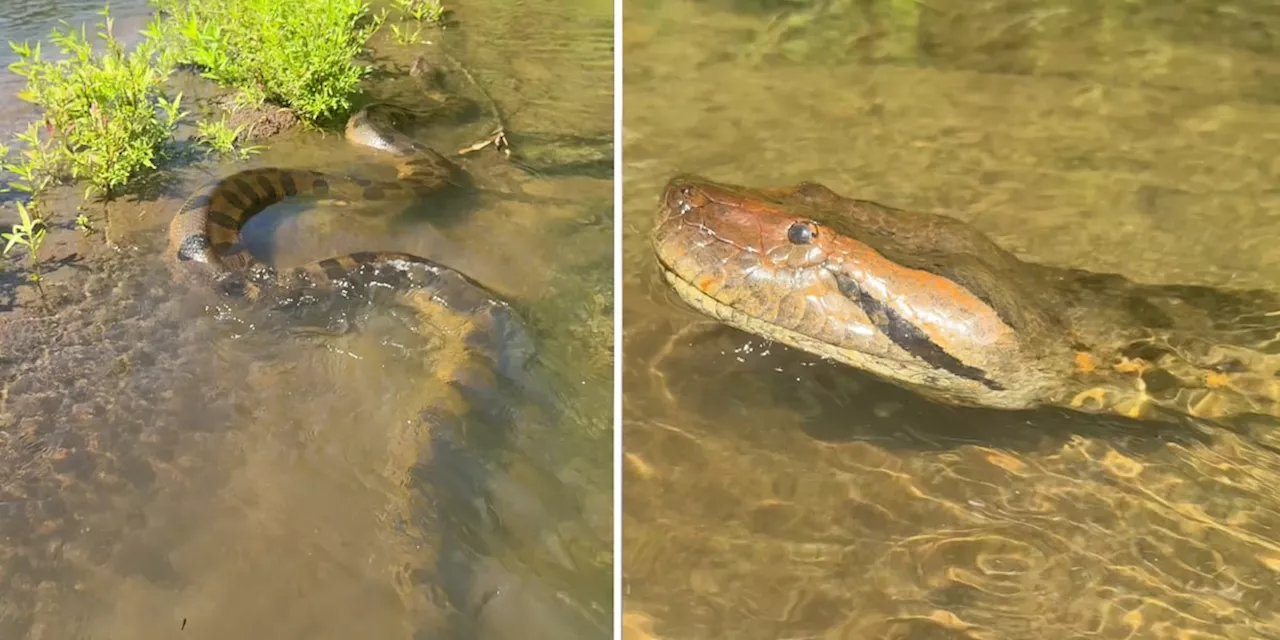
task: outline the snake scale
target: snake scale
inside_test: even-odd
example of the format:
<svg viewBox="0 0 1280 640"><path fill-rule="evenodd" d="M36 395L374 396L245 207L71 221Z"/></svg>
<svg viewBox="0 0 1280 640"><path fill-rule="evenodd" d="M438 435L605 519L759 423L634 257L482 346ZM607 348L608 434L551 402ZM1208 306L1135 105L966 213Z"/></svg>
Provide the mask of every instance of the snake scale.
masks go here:
<svg viewBox="0 0 1280 640"><path fill-rule="evenodd" d="M1269 291L1226 290L1204 286L1141 284L1116 275L1024 262L964 222L946 216L906 211L842 196L816 183L769 189L754 189L681 175L668 182L660 202L653 244L665 281L690 306L737 329L869 372L945 404L1022 410L1045 405L1142 419L1173 420L1186 415L1218 421L1247 416L1280 417L1280 295Z"/></svg>

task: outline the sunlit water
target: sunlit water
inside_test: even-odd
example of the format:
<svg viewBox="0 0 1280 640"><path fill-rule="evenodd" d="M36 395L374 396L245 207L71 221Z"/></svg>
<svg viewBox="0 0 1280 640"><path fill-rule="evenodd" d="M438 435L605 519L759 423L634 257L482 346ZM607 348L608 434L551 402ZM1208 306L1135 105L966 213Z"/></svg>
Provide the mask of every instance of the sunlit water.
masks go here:
<svg viewBox="0 0 1280 640"><path fill-rule="evenodd" d="M82 240L62 235L48 256L73 262L47 275L53 317L41 317L30 305L0 314L0 638L242 638L577 637L609 637L611 586L611 180L598 174L530 174L487 151L461 160L483 192L473 197L378 207L282 203L248 225L248 244L267 261L286 266L355 250L407 250L448 264L506 296L524 314L540 348L535 375L552 390L551 398L508 395L494 401L521 419L505 434L484 437L486 424L468 425L470 448L432 457L432 442L412 436L428 403L433 344L414 333L412 318L387 307L348 308L352 331L331 336L341 317L315 313L296 316L245 308L223 317L205 311L204 298L172 284L160 261L164 228L187 193L202 181L248 166L292 166L387 178L395 171L335 136L298 134L277 141L249 162L187 165L155 197L112 204L113 237L123 248L117 256L97 249L101 233ZM412 108L420 97L405 76L415 56L431 47L447 51L491 92L514 134L607 136L611 130L610 5L483 2L454 7L457 25L412 47L379 40L380 62L394 74L371 85L374 97ZM449 152L487 135L492 123L482 119L413 127L414 137ZM36 37L52 26L48 12L23 21L6 16L6 37ZM520 66L496 63L491 50L528 50ZM61 194L53 211L65 221L72 218L76 195ZM7 308L16 279L10 271L3 281ZM431 474L410 475L410 466L425 461ZM94 19L91 7L67 18Z"/></svg>
<svg viewBox="0 0 1280 640"><path fill-rule="evenodd" d="M17 98L18 92L22 90L25 79L7 71L8 66L20 60L8 43L42 42L42 57L49 59L58 55L48 38L52 29L67 30L69 25L78 30L81 24L88 24L87 32L91 39L96 31L94 25L103 19L99 14L109 4L112 16L115 20L115 34L125 45L133 45L140 38L139 33L152 12L146 0L122 0L108 3L89 0L16 0L6 3L0 14L0 35L4 43L0 51L0 63L7 70L0 75L0 131L9 132L20 129L38 115L38 108Z"/></svg>
<svg viewBox="0 0 1280 640"><path fill-rule="evenodd" d="M999 412L945 408L853 371L706 322L669 295L657 274L648 238L661 185L679 171L760 187L818 180L841 194L961 217L1028 260L1124 274L1143 281L1274 287L1280 275L1280 190L1280 17L1270 3L874 2L797 3L666 0L628 4L624 24L624 598L632 631L667 638L1280 638L1280 457L1273 423L1237 433L1202 425L1151 427L1057 411Z"/></svg>

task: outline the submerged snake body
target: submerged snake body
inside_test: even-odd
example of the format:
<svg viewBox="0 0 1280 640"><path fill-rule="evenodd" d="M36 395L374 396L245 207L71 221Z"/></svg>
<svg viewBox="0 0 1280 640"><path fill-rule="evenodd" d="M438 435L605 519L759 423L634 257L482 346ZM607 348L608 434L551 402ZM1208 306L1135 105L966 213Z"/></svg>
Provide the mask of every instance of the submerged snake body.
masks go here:
<svg viewBox="0 0 1280 640"><path fill-rule="evenodd" d="M1171 419L1180 413L1221 420L1244 414L1280 415L1280 296L1267 291L1229 291L1200 286L1138 284L1122 277L1024 262L963 222L943 216L905 211L840 196L816 183L757 191L686 176L670 180L663 195L653 242L666 281L682 299L701 312L747 332L856 367L945 403L1011 409L1053 405L1138 418Z"/></svg>
<svg viewBox="0 0 1280 640"><path fill-rule="evenodd" d="M189 198L171 222L166 260L176 280L190 286L211 288L220 293L259 302L287 303L318 293L371 293L390 290L396 301L414 311L424 332L440 337L422 391L429 396L409 445L395 455L408 456L399 472L411 480L442 472L439 467L475 466L455 473L479 474L484 463L472 460L476 454L459 452L478 420L505 422L513 417L503 390L545 393L526 371L534 349L528 332L519 315L503 300L463 274L421 256L393 252L361 252L321 260L290 269L277 270L253 258L241 241L241 231L246 222L269 206L288 197L338 197L371 201L431 195L461 183L463 176L454 162L396 132L379 129L363 111L350 119L345 135L349 141L393 154L398 164L400 181L375 181L297 169L263 168L244 170L207 184ZM418 630L439 629L450 624L442 621L438 604L422 601L423 593L406 574L403 587L411 606L425 617L419 621ZM441 540L437 563L450 563L469 546L454 531L438 531ZM474 495L454 496L448 491L423 500L423 504L457 503L457 509L474 508ZM484 606L463 601L477 594L450 595L457 608L476 611Z"/></svg>

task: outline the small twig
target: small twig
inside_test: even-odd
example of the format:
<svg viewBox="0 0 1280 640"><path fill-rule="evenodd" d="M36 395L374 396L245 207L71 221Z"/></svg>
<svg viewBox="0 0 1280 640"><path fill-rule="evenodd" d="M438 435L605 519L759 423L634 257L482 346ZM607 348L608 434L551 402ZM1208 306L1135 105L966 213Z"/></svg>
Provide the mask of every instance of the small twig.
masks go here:
<svg viewBox="0 0 1280 640"><path fill-rule="evenodd" d="M116 246L112 236L113 227L109 209L109 204L104 195L102 214L105 228L104 233L104 239L107 246L114 249Z"/></svg>
<svg viewBox="0 0 1280 640"><path fill-rule="evenodd" d="M509 159L511 154L509 142L503 129L499 128L484 138L458 151L457 154L462 155L492 146L499 151L503 153L505 157Z"/></svg>
<svg viewBox="0 0 1280 640"><path fill-rule="evenodd" d="M494 98L489 93L476 79L462 63L447 52L442 50L441 52L456 68L460 70L470 83L475 87L488 103L494 119L497 125L495 130L483 139L457 152L459 155L480 150L492 145L509 159L511 154L509 142L506 135L507 127L502 111Z"/></svg>
<svg viewBox="0 0 1280 640"><path fill-rule="evenodd" d="M41 281L38 276L38 265L33 266L33 273L35 273L37 277L32 281L37 291L42 310L47 314L52 314L52 308L50 305Z"/></svg>

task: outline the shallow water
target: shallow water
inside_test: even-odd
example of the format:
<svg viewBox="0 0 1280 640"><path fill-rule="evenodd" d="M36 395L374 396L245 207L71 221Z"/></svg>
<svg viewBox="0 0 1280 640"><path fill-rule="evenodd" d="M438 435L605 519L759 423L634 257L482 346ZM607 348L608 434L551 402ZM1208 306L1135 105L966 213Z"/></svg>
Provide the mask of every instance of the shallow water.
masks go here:
<svg viewBox="0 0 1280 640"><path fill-rule="evenodd" d="M676 172L760 187L819 181L841 194L963 218L1027 260L1124 274L1138 280L1274 288L1280 273L1277 177L1280 173L1280 17L1269 3L888 2L795 3L667 0L629 4L624 16L624 600L633 630L665 638L1280 638L1280 466L1274 424L1234 433L1201 425L1154 427L1057 411L997 412L942 407L856 372L706 322L665 291L648 240L661 186Z"/></svg>
<svg viewBox="0 0 1280 640"><path fill-rule="evenodd" d="M0 50L0 63L7 72L0 73L0 131L10 132L21 129L39 113L36 107L16 97L23 87L24 79L7 71L7 67L18 60L8 42L43 42L43 54L46 59L57 52L47 39L52 29L67 30L59 21L64 21L77 30L81 24L87 24L89 33L93 33L95 24L102 19L99 13L108 3L91 0L16 0L6 3L0 19L0 41L5 43ZM132 45L140 38L139 33L151 15L151 11L146 0L123 0L110 3L111 14L115 20L115 34L127 45Z"/></svg>
<svg viewBox="0 0 1280 640"><path fill-rule="evenodd" d="M337 137L301 133L276 141L259 156L242 163L204 161L183 169L155 195L111 205L116 256L99 250L102 235L60 241L49 255L71 263L45 276L53 315L42 317L30 305L1 313L0 500L0 638L255 637L290 638L409 637L416 631L467 635L448 617L479 618L480 637L607 637L611 610L611 343L612 185L597 174L531 174L488 152L461 160L483 193L470 197L378 208L365 204L283 203L252 222L246 232L253 251L273 264L294 264L354 250L403 250L428 256L466 273L510 299L526 318L540 350L535 375L553 391L550 400L507 393L485 407L519 419L508 433L468 422L470 448L448 449L414 431L435 394L430 373L438 344L411 331L413 320L389 307L353 307L351 332L330 335L340 317L317 312L296 316L239 307L222 316L205 310L206 298L172 284L160 261L164 228L186 194L202 181L249 166L282 165L388 178L395 170ZM560 37L575 30L584 40L608 38L610 6L586 3L570 16L555 2L456 6L457 26L412 48L379 41L377 50L393 76L371 85L375 96L410 108L418 98L404 77L410 62L428 47L447 50L483 84L521 88L490 93L505 112L532 94L509 129L561 135L606 136L610 129L608 49L561 47ZM470 41L511 48L510 34L488 19L499 13L523 15L521 38L545 38L546 50L519 68L489 66ZM484 120L429 123L410 129L415 138L444 150L457 150L488 132ZM64 193L53 210L68 221L77 199ZM4 28L37 35L54 25L29 22ZM539 85L548 77L571 78L548 89ZM13 279L6 278L4 304L12 304Z"/></svg>

